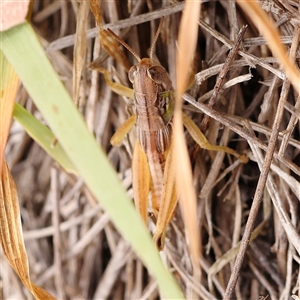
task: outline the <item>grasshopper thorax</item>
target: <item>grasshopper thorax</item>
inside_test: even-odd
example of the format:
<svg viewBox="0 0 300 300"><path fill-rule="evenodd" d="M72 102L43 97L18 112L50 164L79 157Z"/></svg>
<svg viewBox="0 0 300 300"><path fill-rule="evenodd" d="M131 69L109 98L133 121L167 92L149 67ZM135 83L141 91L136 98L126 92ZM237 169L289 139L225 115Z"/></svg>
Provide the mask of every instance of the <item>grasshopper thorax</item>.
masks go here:
<svg viewBox="0 0 300 300"><path fill-rule="evenodd" d="M137 113L139 116L139 108L143 111L147 111L149 114L156 115L162 118L166 126L170 122L173 115L174 105L174 101L172 83L165 68L160 65L149 58L144 58L130 69L128 76L133 85L134 92L137 109Z"/></svg>

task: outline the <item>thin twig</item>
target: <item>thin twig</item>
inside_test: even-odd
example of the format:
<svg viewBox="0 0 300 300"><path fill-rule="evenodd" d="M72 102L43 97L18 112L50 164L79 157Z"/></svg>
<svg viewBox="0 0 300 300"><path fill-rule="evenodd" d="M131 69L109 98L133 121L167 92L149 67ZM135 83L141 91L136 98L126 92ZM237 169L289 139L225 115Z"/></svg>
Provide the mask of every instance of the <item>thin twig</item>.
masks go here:
<svg viewBox="0 0 300 300"><path fill-rule="evenodd" d="M184 6L184 2L177 3L171 6L168 6L164 8L151 12L139 15L135 15L142 5L143 7L143 1L138 1L130 17L113 23L105 24L102 29L108 29L115 30L125 28L136 25L144 23L152 20L161 18L162 16L166 16L182 11ZM70 35L59 39L58 39L50 44L46 49L48 52L62 49L74 45L75 39L75 35ZM95 38L99 33L99 29L96 27L87 31L87 39Z"/></svg>
<svg viewBox="0 0 300 300"><path fill-rule="evenodd" d="M296 126L297 121L298 121L295 115L292 115L289 121L289 123L286 129L287 133L286 134L283 138L282 144L281 144L279 152L280 155L283 155L290 139L295 126ZM290 53L291 51L291 60L295 60L296 51L297 51L299 45L300 31L300 27L299 24L295 30L292 43ZM299 94L295 105L296 106L294 106L296 110L300 109L300 96Z"/></svg>
<svg viewBox="0 0 300 300"><path fill-rule="evenodd" d="M60 217L59 208L59 195L58 176L56 168L51 168L51 176L52 204L53 208L52 215L52 219L54 230L53 240L54 248L54 256L55 278L55 283L59 299L65 299L66 297L64 286L64 277L62 271L61 242L59 226L60 220L59 222Z"/></svg>
<svg viewBox="0 0 300 300"><path fill-rule="evenodd" d="M238 34L237 40L234 46L230 51L220 72L216 81L215 87L214 87L212 96L209 101L208 106L211 108L215 105L217 97L224 83L224 81L225 77L229 70L231 64L237 53L248 26L247 25L242 27ZM207 128L207 125L209 120L209 116L205 115L200 126L201 130L201 131L205 132Z"/></svg>
<svg viewBox="0 0 300 300"><path fill-rule="evenodd" d="M280 78L283 79L285 78L285 74L281 71L274 68L271 65L267 64L261 59L241 49L239 49L238 54L248 60L249 67L255 67L256 63L257 64L268 70ZM233 48L235 44L231 41L225 36L221 34L206 23L200 19L199 24L202 28L206 30L225 45L229 48Z"/></svg>
<svg viewBox="0 0 300 300"><path fill-rule="evenodd" d="M284 104L286 101L287 96L290 85L290 81L287 79L285 79L283 84L281 96L278 105L275 118L272 129L272 133L270 139L263 166L258 182L256 190L251 208L245 229L245 231L241 242L241 246L235 262L233 271L230 278L225 294L224 299L231 299L239 276L242 265L248 246L250 239L251 233L253 232L255 220L257 216L258 212L262 199L267 180L274 154L279 132L280 125L281 123L284 110Z"/></svg>

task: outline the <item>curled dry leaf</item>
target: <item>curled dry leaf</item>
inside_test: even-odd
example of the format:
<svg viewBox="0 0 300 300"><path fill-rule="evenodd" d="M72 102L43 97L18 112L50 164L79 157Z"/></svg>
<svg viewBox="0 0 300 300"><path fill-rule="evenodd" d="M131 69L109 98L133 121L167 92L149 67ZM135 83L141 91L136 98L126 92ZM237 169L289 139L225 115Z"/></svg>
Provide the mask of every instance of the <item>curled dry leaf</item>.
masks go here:
<svg viewBox="0 0 300 300"><path fill-rule="evenodd" d="M80 83L83 67L85 63L86 47L86 39L87 21L87 17L89 10L89 3L84 1L80 4L77 16L76 40L75 42L74 49L73 75L73 101L78 105L78 100Z"/></svg>
<svg viewBox="0 0 300 300"><path fill-rule="evenodd" d="M45 300L50 299L55 299L53 296L43 289L32 283L29 276L29 271L28 260L23 238L21 221L20 212L16 188L15 184L7 165L4 160L2 171L0 190L0 241L4 253L8 261L16 272L23 283L34 296L37 299L41 299Z"/></svg>

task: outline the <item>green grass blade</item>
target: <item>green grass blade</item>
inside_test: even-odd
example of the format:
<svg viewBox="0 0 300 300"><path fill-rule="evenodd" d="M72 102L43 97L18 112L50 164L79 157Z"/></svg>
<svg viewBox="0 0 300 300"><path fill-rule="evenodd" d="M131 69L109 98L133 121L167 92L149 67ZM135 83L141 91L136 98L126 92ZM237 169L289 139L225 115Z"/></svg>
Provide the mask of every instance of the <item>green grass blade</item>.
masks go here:
<svg viewBox="0 0 300 300"><path fill-rule="evenodd" d="M44 125L24 108L17 103L15 103L13 112L13 116L16 121L21 124L28 134L55 160L69 173L78 174L78 172L73 164L61 146L58 142L54 145L55 137L48 127Z"/></svg>
<svg viewBox="0 0 300 300"><path fill-rule="evenodd" d="M181 299L183 296L178 286L173 278L163 265L146 227L136 212L131 201L127 197L116 174L107 159L105 154L96 142L93 136L88 130L82 117L77 110L46 56L31 26L26 22L7 31L1 33L0 45L4 54L16 71L19 77L66 153L90 189L110 216L116 226L124 238L128 240L151 274L156 278L160 291L164 298L175 299Z"/></svg>

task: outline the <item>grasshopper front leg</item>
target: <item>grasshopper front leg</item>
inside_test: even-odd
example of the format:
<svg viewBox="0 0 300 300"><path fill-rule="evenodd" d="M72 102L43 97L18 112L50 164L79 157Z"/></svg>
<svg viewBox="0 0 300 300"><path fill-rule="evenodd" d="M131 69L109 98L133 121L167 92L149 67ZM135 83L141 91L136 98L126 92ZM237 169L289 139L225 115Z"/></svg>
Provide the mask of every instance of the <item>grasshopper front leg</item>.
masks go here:
<svg viewBox="0 0 300 300"><path fill-rule="evenodd" d="M110 143L114 146L120 146L124 138L129 132L135 124L136 122L136 115L133 115L127 119L117 130L112 137L110 141Z"/></svg>
<svg viewBox="0 0 300 300"><path fill-rule="evenodd" d="M116 83L111 80L111 76L110 72L105 69L100 67L98 67L94 68L99 72L103 74L106 82L107 84L111 89L113 91L117 94L121 96L125 96L129 98L133 98L133 90L123 85ZM113 146L119 146L124 138L136 123L136 115L133 115L130 117L120 126L112 137L110 141Z"/></svg>
<svg viewBox="0 0 300 300"><path fill-rule="evenodd" d="M134 94L134 91L130 88L127 87L123 85L112 81L111 78L111 73L105 69L100 67L95 67L97 68L93 68L104 75L104 78L107 84L110 88L113 91L117 94L121 96L124 96L129 98L133 98Z"/></svg>

